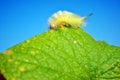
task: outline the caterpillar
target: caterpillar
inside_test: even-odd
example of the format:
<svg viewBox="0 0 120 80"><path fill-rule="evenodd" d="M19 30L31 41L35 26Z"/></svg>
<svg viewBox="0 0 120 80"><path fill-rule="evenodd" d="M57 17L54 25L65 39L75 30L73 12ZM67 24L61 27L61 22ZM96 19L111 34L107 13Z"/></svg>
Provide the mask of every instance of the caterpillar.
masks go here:
<svg viewBox="0 0 120 80"><path fill-rule="evenodd" d="M59 11L55 13L52 15L53 16L49 18L48 21L50 28L51 29L56 29L64 27L71 27L78 28L85 24L85 21L84 20L90 16L92 15L92 13L87 15L87 16L82 17L78 15L71 12L65 11Z"/></svg>

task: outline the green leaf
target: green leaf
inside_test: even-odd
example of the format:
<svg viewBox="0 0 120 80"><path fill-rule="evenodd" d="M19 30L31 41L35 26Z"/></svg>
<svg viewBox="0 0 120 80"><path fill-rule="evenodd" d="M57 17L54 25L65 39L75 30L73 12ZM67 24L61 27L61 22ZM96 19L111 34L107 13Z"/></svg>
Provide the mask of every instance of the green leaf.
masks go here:
<svg viewBox="0 0 120 80"><path fill-rule="evenodd" d="M54 30L50 30L41 34L35 36L29 39L10 48L5 51L4 53L0 54L0 70L7 80L120 80L120 47L113 46L108 44L105 42L97 41L94 39L87 33L82 29L67 28L63 28L63 29Z"/></svg>

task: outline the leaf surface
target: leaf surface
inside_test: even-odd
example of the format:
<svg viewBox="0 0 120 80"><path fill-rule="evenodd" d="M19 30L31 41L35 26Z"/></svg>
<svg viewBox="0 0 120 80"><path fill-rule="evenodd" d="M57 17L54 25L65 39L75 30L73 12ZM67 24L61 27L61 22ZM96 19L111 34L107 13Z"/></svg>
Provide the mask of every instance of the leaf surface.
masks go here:
<svg viewBox="0 0 120 80"><path fill-rule="evenodd" d="M67 28L63 28L63 29L54 30L50 30L41 34L35 36L10 48L5 51L4 53L0 54L0 70L7 80L120 80L120 47L113 46L106 43L107 42L98 41L94 40L91 36L82 29Z"/></svg>

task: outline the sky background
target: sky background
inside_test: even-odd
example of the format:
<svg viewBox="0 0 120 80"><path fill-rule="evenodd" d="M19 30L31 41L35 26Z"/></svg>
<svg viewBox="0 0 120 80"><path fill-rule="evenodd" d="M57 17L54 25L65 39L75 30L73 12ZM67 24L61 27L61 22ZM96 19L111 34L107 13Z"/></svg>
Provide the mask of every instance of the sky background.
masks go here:
<svg viewBox="0 0 120 80"><path fill-rule="evenodd" d="M48 18L54 13L60 10L65 10L70 11L79 15L84 16L90 13L93 13L94 15L90 17L86 20L87 24L87 25L82 28L86 31L93 37L97 40L105 41L112 45L120 46L120 0L0 0L0 52L4 51L8 48L25 40L37 34L40 34L48 30L49 30L48 22Z"/></svg>

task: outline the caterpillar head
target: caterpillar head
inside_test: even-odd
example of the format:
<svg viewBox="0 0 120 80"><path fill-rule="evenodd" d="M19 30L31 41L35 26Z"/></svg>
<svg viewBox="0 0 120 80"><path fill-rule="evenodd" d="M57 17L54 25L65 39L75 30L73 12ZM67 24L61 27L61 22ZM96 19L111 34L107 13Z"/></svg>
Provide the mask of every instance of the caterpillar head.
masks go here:
<svg viewBox="0 0 120 80"><path fill-rule="evenodd" d="M78 28L85 24L85 21L84 20L88 17L92 15L93 14L90 14L84 17L82 17L71 12L65 11L58 11L57 13L53 14L53 16L49 18L48 22L49 22L50 29L56 29L64 27L71 27Z"/></svg>

